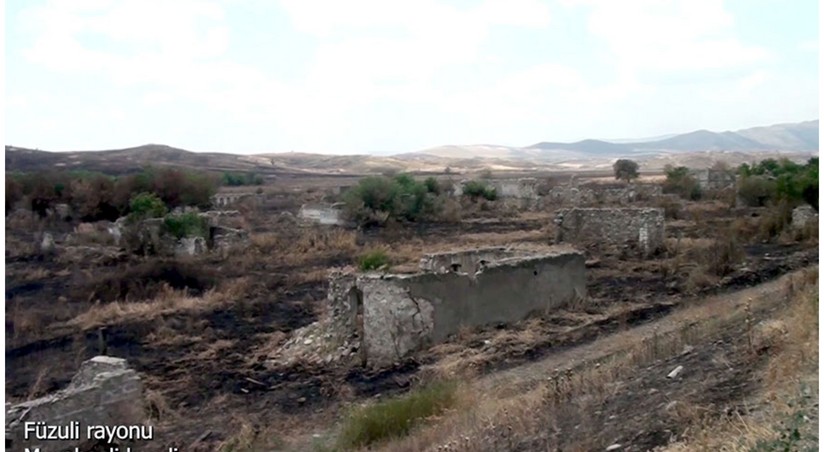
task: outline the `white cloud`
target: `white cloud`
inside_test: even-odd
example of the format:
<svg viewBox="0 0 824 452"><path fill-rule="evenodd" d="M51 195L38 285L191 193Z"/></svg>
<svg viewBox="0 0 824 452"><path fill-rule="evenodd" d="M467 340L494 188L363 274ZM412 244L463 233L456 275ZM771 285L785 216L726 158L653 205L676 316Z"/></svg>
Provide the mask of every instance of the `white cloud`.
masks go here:
<svg viewBox="0 0 824 452"><path fill-rule="evenodd" d="M603 39L614 55L618 69L626 78L645 72L673 72L687 70L695 72L703 70L737 67L763 61L772 57L764 48L744 44L733 35L734 19L719 0L635 0L625 1L583 0L565 0L566 5L586 5L591 8L589 28L593 34Z"/></svg>

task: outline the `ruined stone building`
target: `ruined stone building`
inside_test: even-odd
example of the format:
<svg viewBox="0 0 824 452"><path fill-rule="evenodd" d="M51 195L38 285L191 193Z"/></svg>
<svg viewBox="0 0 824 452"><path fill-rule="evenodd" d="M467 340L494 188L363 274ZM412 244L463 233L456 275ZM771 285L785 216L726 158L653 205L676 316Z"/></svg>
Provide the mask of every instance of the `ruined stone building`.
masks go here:
<svg viewBox="0 0 824 452"><path fill-rule="evenodd" d="M662 247L665 239L664 218L664 210L660 208L571 208L557 211L555 222L557 226L556 237L556 243L569 243L585 247L604 250L617 247L635 247L644 255L650 255Z"/></svg>
<svg viewBox="0 0 824 452"><path fill-rule="evenodd" d="M462 328L516 322L533 313L550 310L586 297L584 256L571 248L560 247L537 254L498 248L425 256L421 263L423 270L414 274L335 273L331 276L328 299L332 328L357 341L360 359L367 365L385 365L432 344L442 342Z"/></svg>

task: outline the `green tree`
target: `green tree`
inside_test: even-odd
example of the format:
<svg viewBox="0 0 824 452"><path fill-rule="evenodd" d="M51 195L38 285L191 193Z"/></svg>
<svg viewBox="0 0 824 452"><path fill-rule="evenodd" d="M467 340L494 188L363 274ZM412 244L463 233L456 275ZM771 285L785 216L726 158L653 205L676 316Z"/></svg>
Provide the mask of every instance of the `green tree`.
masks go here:
<svg viewBox="0 0 824 452"><path fill-rule="evenodd" d="M639 167L638 163L632 160L624 159L618 159L613 165L614 173L616 179L628 182L639 177Z"/></svg>

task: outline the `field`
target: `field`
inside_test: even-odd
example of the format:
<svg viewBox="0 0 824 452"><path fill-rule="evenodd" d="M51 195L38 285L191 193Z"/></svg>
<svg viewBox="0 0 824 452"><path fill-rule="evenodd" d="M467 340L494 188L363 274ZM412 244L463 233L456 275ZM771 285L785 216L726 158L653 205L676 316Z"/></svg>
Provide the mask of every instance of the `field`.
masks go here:
<svg viewBox="0 0 824 452"><path fill-rule="evenodd" d="M817 446L818 354L818 229L769 233L775 207L736 208L724 197L687 202L664 197L633 204L662 207L667 211L665 247L646 259L620 249L587 249L587 298L581 302L513 324L462 330L450 339L382 369L363 367L355 360L331 360L322 355L299 356L288 362L274 358L295 332L323 317L329 269L356 265L359 256L373 249L385 249L394 271L413 271L423 253L491 246L546 247L555 243L555 204L522 210L497 202L458 204L459 214L444 219L361 229L304 225L293 218L302 204L337 201L330 188L355 184L358 178L292 174L288 179L267 183L256 197L239 202L233 226L249 231L250 246L244 252L165 258L129 254L89 234L80 245L68 245L70 235L77 241L77 225L16 212L6 218L6 399L15 403L65 388L82 361L100 353L125 358L144 380L148 415L158 431L156 451L176 446L184 450L331 450L349 447L343 440L353 408L415 395L430 384L444 381L452 383L450 405L402 434L379 439L372 446L380 450L601 450L620 444L615 450L721 450L746 450L759 444L779 444L789 424L792 447ZM44 230L52 234L57 247L49 253L37 246ZM578 174L579 179L603 180L609 173Z"/></svg>

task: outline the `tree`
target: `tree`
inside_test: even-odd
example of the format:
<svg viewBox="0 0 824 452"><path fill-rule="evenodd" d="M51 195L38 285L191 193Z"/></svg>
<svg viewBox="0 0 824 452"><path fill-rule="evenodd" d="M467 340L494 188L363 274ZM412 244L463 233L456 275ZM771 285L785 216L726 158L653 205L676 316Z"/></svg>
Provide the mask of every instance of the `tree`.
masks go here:
<svg viewBox="0 0 824 452"><path fill-rule="evenodd" d="M639 167L638 163L634 161L626 159L619 159L614 163L613 167L616 179L624 180L629 183L632 179L636 179L639 175L638 171Z"/></svg>

